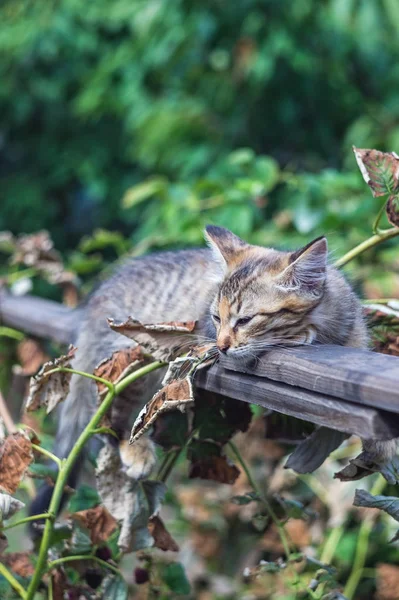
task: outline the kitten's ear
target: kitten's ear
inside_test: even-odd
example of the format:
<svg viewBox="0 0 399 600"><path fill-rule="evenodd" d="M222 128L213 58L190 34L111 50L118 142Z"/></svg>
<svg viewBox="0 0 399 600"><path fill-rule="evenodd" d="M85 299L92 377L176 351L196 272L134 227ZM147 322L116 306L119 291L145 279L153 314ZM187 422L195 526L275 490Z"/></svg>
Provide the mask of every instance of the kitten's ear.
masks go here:
<svg viewBox="0 0 399 600"><path fill-rule="evenodd" d="M291 253L288 266L279 277L281 287L289 291L297 290L309 293L317 297L322 293L326 275L328 248L326 237L322 236L314 240L301 249Z"/></svg>
<svg viewBox="0 0 399 600"><path fill-rule="evenodd" d="M205 229L205 238L212 250L217 260L226 268L232 268L240 262L242 256L242 252L250 246L230 231L221 227L209 225Z"/></svg>

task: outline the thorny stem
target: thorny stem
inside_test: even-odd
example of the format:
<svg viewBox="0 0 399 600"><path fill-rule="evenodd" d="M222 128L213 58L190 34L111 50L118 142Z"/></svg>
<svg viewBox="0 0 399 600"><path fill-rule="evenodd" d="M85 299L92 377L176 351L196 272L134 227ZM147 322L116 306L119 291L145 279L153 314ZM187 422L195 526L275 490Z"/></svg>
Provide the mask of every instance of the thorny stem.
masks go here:
<svg viewBox="0 0 399 600"><path fill-rule="evenodd" d="M53 519L53 515L52 515L48 513L43 513L41 514L33 515L19 520L11 524L1 527L1 530L4 531L18 526L29 522L41 519Z"/></svg>
<svg viewBox="0 0 399 600"><path fill-rule="evenodd" d="M101 420L109 409L115 396L119 394L131 383L164 365L164 363L158 361L149 364L132 373L122 381L115 385L107 381L106 384L109 390L105 398L88 424L79 437L68 457L62 461L56 483L53 492L48 512L54 519L58 512L60 507L64 488L71 471L83 448L93 434ZM38 588L44 571L51 539L53 527L52 519L47 519L45 525L37 562L34 574L32 578L25 596L23 596L25 600L32 600ZM68 369L69 372L90 376L86 374L75 371L72 369ZM90 377L96 379L100 378Z"/></svg>
<svg viewBox="0 0 399 600"><path fill-rule="evenodd" d="M351 572L343 593L348 600L352 600L364 572L364 568L367 557L369 538L372 531L375 519L375 515L367 515L362 522L359 531L356 548L355 556ZM386 481L380 474L371 490L371 495L380 495L386 485Z"/></svg>
<svg viewBox="0 0 399 600"><path fill-rule="evenodd" d="M76 555L72 556L68 556L60 558L50 562L46 568L46 572L61 564L68 562L79 561L93 561L111 570L115 573L120 576L121 574L120 570L116 567L108 562L103 560L98 557L91 555Z"/></svg>
<svg viewBox="0 0 399 600"><path fill-rule="evenodd" d="M270 503L262 492L253 478L249 469L235 444L230 440L228 444L244 471L250 484L260 499L266 510L269 516L277 528L287 559L291 555L287 536L283 525L278 518Z"/></svg>
<svg viewBox="0 0 399 600"><path fill-rule="evenodd" d="M6 567L5 567L3 563L0 562L0 573L9 583L19 595L19 596L25 600L27 598L27 594L22 586Z"/></svg>
<svg viewBox="0 0 399 600"><path fill-rule="evenodd" d="M38 445L34 444L32 444L32 449L33 449L39 453L43 454L45 456L56 463L59 469L61 469L62 465L62 460L60 459L55 455L49 451Z"/></svg>
<svg viewBox="0 0 399 600"><path fill-rule="evenodd" d="M334 266L338 268L342 267L365 251L383 242L399 235L399 227L394 227L389 229L380 231L376 234L373 235L353 248L342 257L336 261Z"/></svg>

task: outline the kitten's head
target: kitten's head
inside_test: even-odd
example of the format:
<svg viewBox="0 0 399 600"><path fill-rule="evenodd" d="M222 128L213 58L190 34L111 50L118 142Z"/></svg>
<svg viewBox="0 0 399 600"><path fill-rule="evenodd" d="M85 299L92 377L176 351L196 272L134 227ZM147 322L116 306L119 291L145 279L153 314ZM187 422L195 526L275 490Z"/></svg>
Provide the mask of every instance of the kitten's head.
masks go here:
<svg viewBox="0 0 399 600"><path fill-rule="evenodd" d="M216 330L217 344L220 351L229 355L242 358L254 356L272 346L285 346L311 343L314 338L314 331L309 325L309 314L320 302L323 296L326 277L327 243L324 237L318 238L303 248L294 252L283 252L247 244L228 230L214 226L208 226L205 232L206 238L214 253L216 259L224 268L224 278L211 306L211 316Z"/></svg>

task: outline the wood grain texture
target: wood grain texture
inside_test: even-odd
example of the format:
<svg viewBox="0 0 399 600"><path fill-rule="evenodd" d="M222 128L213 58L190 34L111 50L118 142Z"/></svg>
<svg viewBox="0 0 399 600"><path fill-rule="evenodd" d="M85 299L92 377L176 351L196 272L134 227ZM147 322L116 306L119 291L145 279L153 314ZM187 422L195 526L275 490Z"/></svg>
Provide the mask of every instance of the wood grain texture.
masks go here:
<svg viewBox="0 0 399 600"><path fill-rule="evenodd" d="M251 375L228 371L219 365L215 365L209 369L201 371L196 376L195 383L198 387L217 392L226 396L258 405L320 425L366 438L381 439L391 439L399 435L399 416L385 411L343 401L326 394L322 394L301 389L281 382L277 382Z"/></svg>
<svg viewBox="0 0 399 600"><path fill-rule="evenodd" d="M314 346L271 350L265 354L255 363L246 366L223 356L221 363L226 369L250 374L280 382L315 392L322 393L351 402L383 409L399 413L399 358L365 350L328 345Z"/></svg>
<svg viewBox="0 0 399 600"><path fill-rule="evenodd" d="M48 338L54 341L62 343L70 343L73 341L77 325L79 324L79 309L75 311L59 303L31 296L14 296L3 291L0 291L0 323L21 330L39 337Z"/></svg>

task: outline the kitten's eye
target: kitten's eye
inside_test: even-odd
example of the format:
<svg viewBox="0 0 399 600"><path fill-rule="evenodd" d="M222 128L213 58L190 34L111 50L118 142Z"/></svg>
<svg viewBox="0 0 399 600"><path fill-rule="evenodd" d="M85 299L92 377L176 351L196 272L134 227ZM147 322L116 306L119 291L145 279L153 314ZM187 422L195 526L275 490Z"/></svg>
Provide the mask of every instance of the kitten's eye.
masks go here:
<svg viewBox="0 0 399 600"><path fill-rule="evenodd" d="M220 323L220 317L216 315L212 315L213 320L218 323Z"/></svg>
<svg viewBox="0 0 399 600"><path fill-rule="evenodd" d="M254 317L244 317L237 320L236 323L237 326L241 326L246 324L250 322L253 318Z"/></svg>

